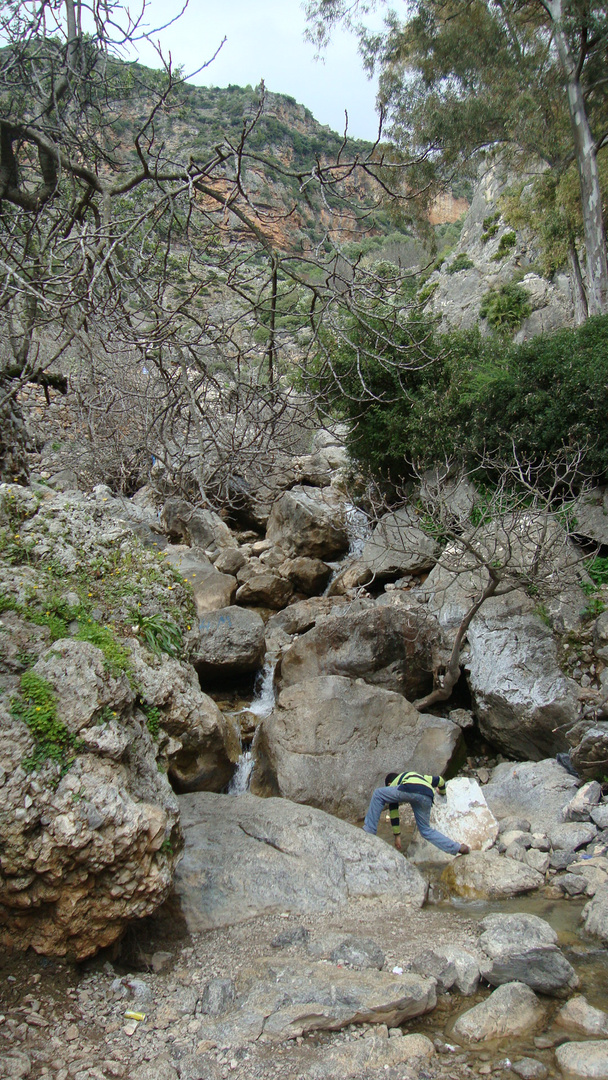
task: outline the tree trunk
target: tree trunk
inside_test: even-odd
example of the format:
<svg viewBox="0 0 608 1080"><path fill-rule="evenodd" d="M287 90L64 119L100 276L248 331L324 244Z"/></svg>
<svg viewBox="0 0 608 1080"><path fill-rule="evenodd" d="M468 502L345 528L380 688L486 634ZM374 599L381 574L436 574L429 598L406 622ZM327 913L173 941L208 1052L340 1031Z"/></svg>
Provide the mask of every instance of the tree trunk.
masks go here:
<svg viewBox="0 0 608 1080"><path fill-rule="evenodd" d="M588 312L590 316L608 313L608 266L602 210L602 203L595 144L587 116L583 91L575 62L562 26L564 17L563 0L551 0L546 6L551 13L556 45L566 84L569 112L580 185L586 255Z"/></svg>
<svg viewBox="0 0 608 1080"><path fill-rule="evenodd" d="M20 408L14 397L9 397L0 407L0 482L17 483L27 485L29 481L29 472L27 456L28 437L26 425ZM6 385L0 384L0 398L4 398L7 389Z"/></svg>
<svg viewBox="0 0 608 1080"><path fill-rule="evenodd" d="M588 316L588 309L587 298L583 282L580 263L574 240L571 240L569 247L569 259L573 288L574 314L575 324L580 325L584 323Z"/></svg>

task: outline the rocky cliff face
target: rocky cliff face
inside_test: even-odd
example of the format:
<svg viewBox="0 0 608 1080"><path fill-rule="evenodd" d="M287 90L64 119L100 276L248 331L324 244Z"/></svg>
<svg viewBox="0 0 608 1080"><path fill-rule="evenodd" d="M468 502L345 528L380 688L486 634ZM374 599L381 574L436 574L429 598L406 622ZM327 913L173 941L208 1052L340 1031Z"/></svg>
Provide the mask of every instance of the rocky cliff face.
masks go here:
<svg viewBox="0 0 608 1080"><path fill-rule="evenodd" d="M538 258L538 251L530 235L512 229L502 217L499 201L512 181L499 166L486 165L482 171L456 247L440 268L429 277L426 288L432 292L428 307L434 314L442 317L445 328L471 329L479 322L483 328L488 326L480 315L483 297L490 291L517 281L527 293L530 312L518 328L515 340L521 341L574 324L574 306L572 284L568 273L559 273L551 282L540 276L535 268Z"/></svg>

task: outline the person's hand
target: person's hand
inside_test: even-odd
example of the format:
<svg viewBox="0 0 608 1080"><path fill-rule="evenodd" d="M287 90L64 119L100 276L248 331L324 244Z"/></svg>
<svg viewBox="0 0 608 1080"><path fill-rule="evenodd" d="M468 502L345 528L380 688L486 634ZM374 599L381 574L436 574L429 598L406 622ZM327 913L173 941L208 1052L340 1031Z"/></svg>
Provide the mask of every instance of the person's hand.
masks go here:
<svg viewBox="0 0 608 1080"><path fill-rule="evenodd" d="M400 835L396 835L394 838L394 843L395 847L398 851L402 851L401 839Z"/></svg>
<svg viewBox="0 0 608 1080"><path fill-rule="evenodd" d="M469 853L471 849L470 848L467 844L463 843L460 846L459 850L459 854L465 855Z"/></svg>

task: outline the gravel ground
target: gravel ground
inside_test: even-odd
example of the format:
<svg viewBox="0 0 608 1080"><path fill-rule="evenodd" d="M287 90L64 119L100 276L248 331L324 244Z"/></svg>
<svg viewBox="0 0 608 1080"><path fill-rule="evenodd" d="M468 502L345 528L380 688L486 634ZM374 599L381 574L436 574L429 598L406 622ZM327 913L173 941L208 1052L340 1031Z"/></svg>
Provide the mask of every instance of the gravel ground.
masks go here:
<svg viewBox="0 0 608 1080"><path fill-rule="evenodd" d="M466 946L476 941L475 922L459 912L429 907L413 912L406 907L360 901L342 912L312 917L276 916L256 919L242 925L187 937L170 906L134 927L116 950L79 965L16 952L0 954L0 1076L12 1079L52 1077L56 1080L177 1080L178 1075L190 1080L293 1080L324 1075L323 1060L361 1039L388 1039L390 1033L381 1025L353 1025L337 1033L317 1033L281 1044L250 1044L237 1050L206 1045L196 1034L202 1025L192 1006L210 979L217 977L236 979L259 958L277 953L270 943L278 934L304 926L313 941L337 932L373 939L386 954L385 970L407 966L408 958L439 941ZM422 1032L436 1041L438 1052L421 1068L389 1065L341 1075L407 1080L415 1076L423 1080L463 1080L474 1073L481 1075L506 1068L504 1047L474 1053L445 1048L444 1028L451 1014L476 1001L446 994L432 1014L404 1024L403 1033ZM281 951L281 960L297 965L304 954L301 946L291 946ZM146 1014L146 1020L129 1022L124 1013L129 1010ZM545 1050L550 1071L552 1054Z"/></svg>

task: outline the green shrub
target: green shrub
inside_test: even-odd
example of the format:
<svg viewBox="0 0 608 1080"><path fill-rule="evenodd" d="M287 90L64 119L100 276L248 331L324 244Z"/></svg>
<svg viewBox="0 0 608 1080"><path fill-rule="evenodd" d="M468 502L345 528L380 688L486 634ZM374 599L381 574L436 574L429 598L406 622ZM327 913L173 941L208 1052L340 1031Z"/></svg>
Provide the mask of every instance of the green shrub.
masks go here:
<svg viewBox="0 0 608 1080"><path fill-rule="evenodd" d="M506 233L501 237L497 251L491 258L491 261L496 262L502 261L513 249L516 243L516 233L512 231Z"/></svg>
<svg viewBox="0 0 608 1080"><path fill-rule="evenodd" d="M171 656L177 656L182 648L183 643L180 628L167 616L158 612L152 615L142 615L137 611L133 611L132 616L146 644L151 651L158 654L164 652Z"/></svg>
<svg viewBox="0 0 608 1080"><path fill-rule="evenodd" d="M490 326L500 331L517 329L531 312L528 294L524 287L518 284L508 283L497 289L489 289L482 299L480 310L480 317L485 318Z"/></svg>
<svg viewBox="0 0 608 1080"><path fill-rule="evenodd" d="M474 267L474 263L466 253L462 252L455 257L446 270L450 274L454 274L461 271L469 269Z"/></svg>
<svg viewBox="0 0 608 1080"><path fill-rule="evenodd" d="M132 665L130 651L118 641L109 627L103 626L90 619L81 623L75 636L77 640L88 642L97 647L103 652L105 660L105 666L114 677L119 677L124 674L130 675Z"/></svg>

